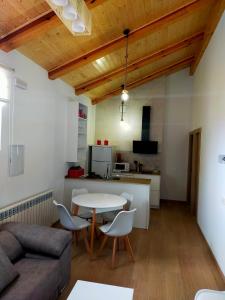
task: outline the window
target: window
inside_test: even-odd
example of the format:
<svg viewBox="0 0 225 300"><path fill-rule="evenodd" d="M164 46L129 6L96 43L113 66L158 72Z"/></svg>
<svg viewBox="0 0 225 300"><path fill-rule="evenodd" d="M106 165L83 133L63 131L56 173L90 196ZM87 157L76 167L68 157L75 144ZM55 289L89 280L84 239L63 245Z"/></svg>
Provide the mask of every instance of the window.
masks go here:
<svg viewBox="0 0 225 300"><path fill-rule="evenodd" d="M1 151L2 141L2 114L3 108L10 99L11 85L11 72L4 68L0 66L0 149Z"/></svg>
<svg viewBox="0 0 225 300"><path fill-rule="evenodd" d="M10 72L6 69L0 66L0 102L5 102L9 101L10 97L10 81L11 83L10 76Z"/></svg>

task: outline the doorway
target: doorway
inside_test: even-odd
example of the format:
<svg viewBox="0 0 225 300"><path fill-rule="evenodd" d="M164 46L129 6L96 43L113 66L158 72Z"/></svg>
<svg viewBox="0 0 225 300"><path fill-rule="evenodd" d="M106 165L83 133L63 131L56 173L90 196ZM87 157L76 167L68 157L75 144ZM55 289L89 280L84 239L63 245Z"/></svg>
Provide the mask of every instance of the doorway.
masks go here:
<svg viewBox="0 0 225 300"><path fill-rule="evenodd" d="M190 205L191 209L191 213L196 216L197 216L198 203L198 194L199 180L200 158L201 135L201 128L200 128L190 132L189 137L189 150L188 169L188 173L187 194L187 201Z"/></svg>

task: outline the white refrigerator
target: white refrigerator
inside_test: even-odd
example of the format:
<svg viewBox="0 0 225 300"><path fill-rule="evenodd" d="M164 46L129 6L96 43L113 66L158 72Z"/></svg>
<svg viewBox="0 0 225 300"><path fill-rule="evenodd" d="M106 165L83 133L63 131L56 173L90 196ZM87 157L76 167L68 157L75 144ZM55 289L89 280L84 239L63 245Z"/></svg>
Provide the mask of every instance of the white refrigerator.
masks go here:
<svg viewBox="0 0 225 300"><path fill-rule="evenodd" d="M114 163L113 158L114 154L113 153L113 147L109 146L92 146L92 150L91 171L98 175L99 175L104 178L108 176L111 176L112 173L113 161Z"/></svg>

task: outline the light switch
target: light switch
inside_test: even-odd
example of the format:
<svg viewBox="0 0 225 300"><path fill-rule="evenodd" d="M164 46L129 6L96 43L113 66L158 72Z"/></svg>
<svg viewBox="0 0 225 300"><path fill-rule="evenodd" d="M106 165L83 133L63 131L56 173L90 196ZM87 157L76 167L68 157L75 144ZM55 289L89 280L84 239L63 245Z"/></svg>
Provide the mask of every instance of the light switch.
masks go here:
<svg viewBox="0 0 225 300"><path fill-rule="evenodd" d="M219 163L224 164L225 164L225 155L219 155Z"/></svg>

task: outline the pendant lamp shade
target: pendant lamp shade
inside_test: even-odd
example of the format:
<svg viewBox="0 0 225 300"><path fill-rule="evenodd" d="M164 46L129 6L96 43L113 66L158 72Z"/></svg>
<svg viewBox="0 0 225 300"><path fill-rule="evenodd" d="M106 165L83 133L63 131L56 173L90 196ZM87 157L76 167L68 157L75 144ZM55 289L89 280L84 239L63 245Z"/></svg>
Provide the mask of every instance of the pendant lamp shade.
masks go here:
<svg viewBox="0 0 225 300"><path fill-rule="evenodd" d="M126 49L125 58L125 73L124 84L122 86L121 100L125 102L129 100L129 94L127 88L126 90L127 81L127 77L128 73L127 75L128 59L128 38L130 30L129 29L125 29L124 32L124 34L126 38L126 47L125 51Z"/></svg>
<svg viewBox="0 0 225 300"><path fill-rule="evenodd" d="M126 102L127 101L129 100L129 95L127 90L123 89L122 92L121 96L121 100Z"/></svg>

